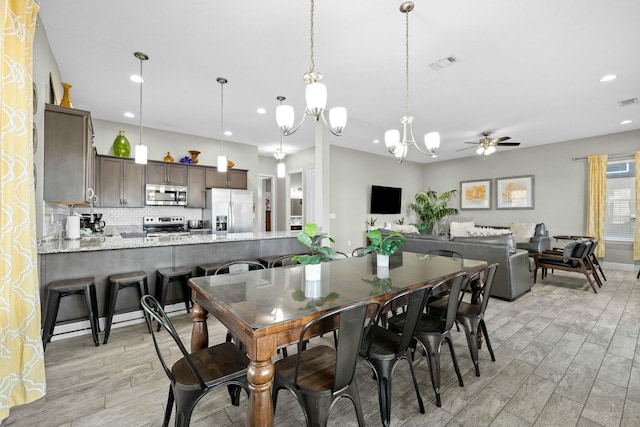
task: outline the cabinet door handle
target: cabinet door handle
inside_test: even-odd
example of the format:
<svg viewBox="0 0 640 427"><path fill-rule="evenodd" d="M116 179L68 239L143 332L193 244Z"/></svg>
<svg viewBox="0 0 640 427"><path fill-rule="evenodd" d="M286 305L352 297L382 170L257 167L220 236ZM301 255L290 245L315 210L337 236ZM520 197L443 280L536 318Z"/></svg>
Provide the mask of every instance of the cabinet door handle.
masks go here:
<svg viewBox="0 0 640 427"><path fill-rule="evenodd" d="M126 206L127 202L126 197L123 202L123 204L125 204Z"/></svg>

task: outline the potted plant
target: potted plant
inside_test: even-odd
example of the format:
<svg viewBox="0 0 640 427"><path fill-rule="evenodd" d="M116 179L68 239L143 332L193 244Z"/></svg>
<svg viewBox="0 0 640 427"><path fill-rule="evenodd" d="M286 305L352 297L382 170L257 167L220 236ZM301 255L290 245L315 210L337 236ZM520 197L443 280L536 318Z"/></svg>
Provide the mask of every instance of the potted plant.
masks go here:
<svg viewBox="0 0 640 427"><path fill-rule="evenodd" d="M417 215L420 222L416 226L421 234L432 234L435 223L448 216L459 214L459 209L448 207L448 203L455 197L456 189L444 192L438 195L436 191L430 190L426 192L420 192L415 195L415 202L410 203L409 206Z"/></svg>
<svg viewBox="0 0 640 427"><path fill-rule="evenodd" d="M322 241L326 238L332 243L335 241L331 237L317 233L317 225L313 223L309 223L304 226L303 230L297 234L298 241L306 246L309 250L309 254L298 255L291 258L305 266L305 279L311 281L316 281L320 280L321 267L320 263L326 261L331 261L336 253L334 249L328 246L323 246Z"/></svg>
<svg viewBox="0 0 640 427"><path fill-rule="evenodd" d="M371 217L366 221L365 222L367 226L367 230L371 230L375 229L375 224L377 220L376 218Z"/></svg>
<svg viewBox="0 0 640 427"><path fill-rule="evenodd" d="M406 239L402 234L393 231L389 231L387 236L383 236L380 230L371 230L365 233L370 242L369 246L368 246L363 249L363 253L375 252L377 255L377 266L382 267L389 265L389 256L396 252L400 245L404 243Z"/></svg>

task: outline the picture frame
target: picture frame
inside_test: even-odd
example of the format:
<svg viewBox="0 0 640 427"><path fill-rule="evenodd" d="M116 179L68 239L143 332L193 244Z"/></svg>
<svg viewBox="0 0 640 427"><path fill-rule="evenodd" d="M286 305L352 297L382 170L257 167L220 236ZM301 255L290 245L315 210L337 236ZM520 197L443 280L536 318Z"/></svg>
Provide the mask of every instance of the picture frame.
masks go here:
<svg viewBox="0 0 640 427"><path fill-rule="evenodd" d="M491 209L491 201L492 179L484 179L483 180L461 181L460 184L460 210L487 210Z"/></svg>
<svg viewBox="0 0 640 427"><path fill-rule="evenodd" d="M534 175L525 175L523 176L516 176L512 177L496 178L495 192L496 196L496 209L534 209L535 205L535 186Z"/></svg>

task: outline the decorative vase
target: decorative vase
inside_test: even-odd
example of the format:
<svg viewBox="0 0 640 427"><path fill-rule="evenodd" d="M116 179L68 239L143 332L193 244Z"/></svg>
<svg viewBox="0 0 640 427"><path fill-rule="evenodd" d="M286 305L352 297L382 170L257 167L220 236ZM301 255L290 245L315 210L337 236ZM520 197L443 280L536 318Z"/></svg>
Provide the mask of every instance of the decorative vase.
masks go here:
<svg viewBox="0 0 640 427"><path fill-rule="evenodd" d="M198 162L198 156L200 153L200 151L194 150L190 150L189 152L191 156L191 160L192 159L194 164L197 164Z"/></svg>
<svg viewBox="0 0 640 427"><path fill-rule="evenodd" d="M320 281L321 279L321 272L322 268L321 263L317 263L319 264L309 264L305 265L305 280L308 281Z"/></svg>
<svg viewBox="0 0 640 427"><path fill-rule="evenodd" d="M130 153L130 144L128 140L125 135L125 131L120 130L118 135L115 139L113 143L113 152L115 156L122 157L129 157Z"/></svg>
<svg viewBox="0 0 640 427"><path fill-rule="evenodd" d="M60 104L60 106L71 108L72 108L72 105L70 95L70 89L72 85L68 83L62 82L61 84L63 88L63 95Z"/></svg>
<svg viewBox="0 0 640 427"><path fill-rule="evenodd" d="M306 298L314 299L322 297L322 282L319 280L313 281L305 280L304 285L304 293Z"/></svg>
<svg viewBox="0 0 640 427"><path fill-rule="evenodd" d="M169 151L168 153L167 151L167 155L163 158L164 162L174 162L173 156L172 158Z"/></svg>
<svg viewBox="0 0 640 427"><path fill-rule="evenodd" d="M377 267L388 267L389 265L389 256L387 255L377 254Z"/></svg>
<svg viewBox="0 0 640 427"><path fill-rule="evenodd" d="M389 279L389 269L388 265L387 267L379 266L378 264L377 268L376 277L380 279Z"/></svg>

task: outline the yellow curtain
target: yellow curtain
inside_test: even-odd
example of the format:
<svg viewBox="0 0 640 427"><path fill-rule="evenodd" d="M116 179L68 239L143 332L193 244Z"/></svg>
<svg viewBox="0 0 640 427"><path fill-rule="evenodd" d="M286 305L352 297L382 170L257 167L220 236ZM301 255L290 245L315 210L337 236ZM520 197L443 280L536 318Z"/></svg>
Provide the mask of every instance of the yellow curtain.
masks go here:
<svg viewBox="0 0 640 427"><path fill-rule="evenodd" d="M32 137L33 105L32 75L33 45L38 7L33 0L0 0L3 29L0 39L2 62L0 85L1 122L0 147L0 390L0 422L8 417L11 406L29 403L45 395L46 389L43 352L40 334L40 308L37 263Z"/></svg>
<svg viewBox="0 0 640 427"><path fill-rule="evenodd" d="M588 223L587 234L589 236L598 238L599 242L595 252L596 257L601 258L605 257L605 242L604 238L606 215L606 174L608 155L588 156L589 177L588 175L588 212L587 219Z"/></svg>
<svg viewBox="0 0 640 427"><path fill-rule="evenodd" d="M636 151L634 156L635 158L635 206L636 222L634 239L633 252L633 260L640 260L640 226L637 224L640 220L640 151Z"/></svg>

